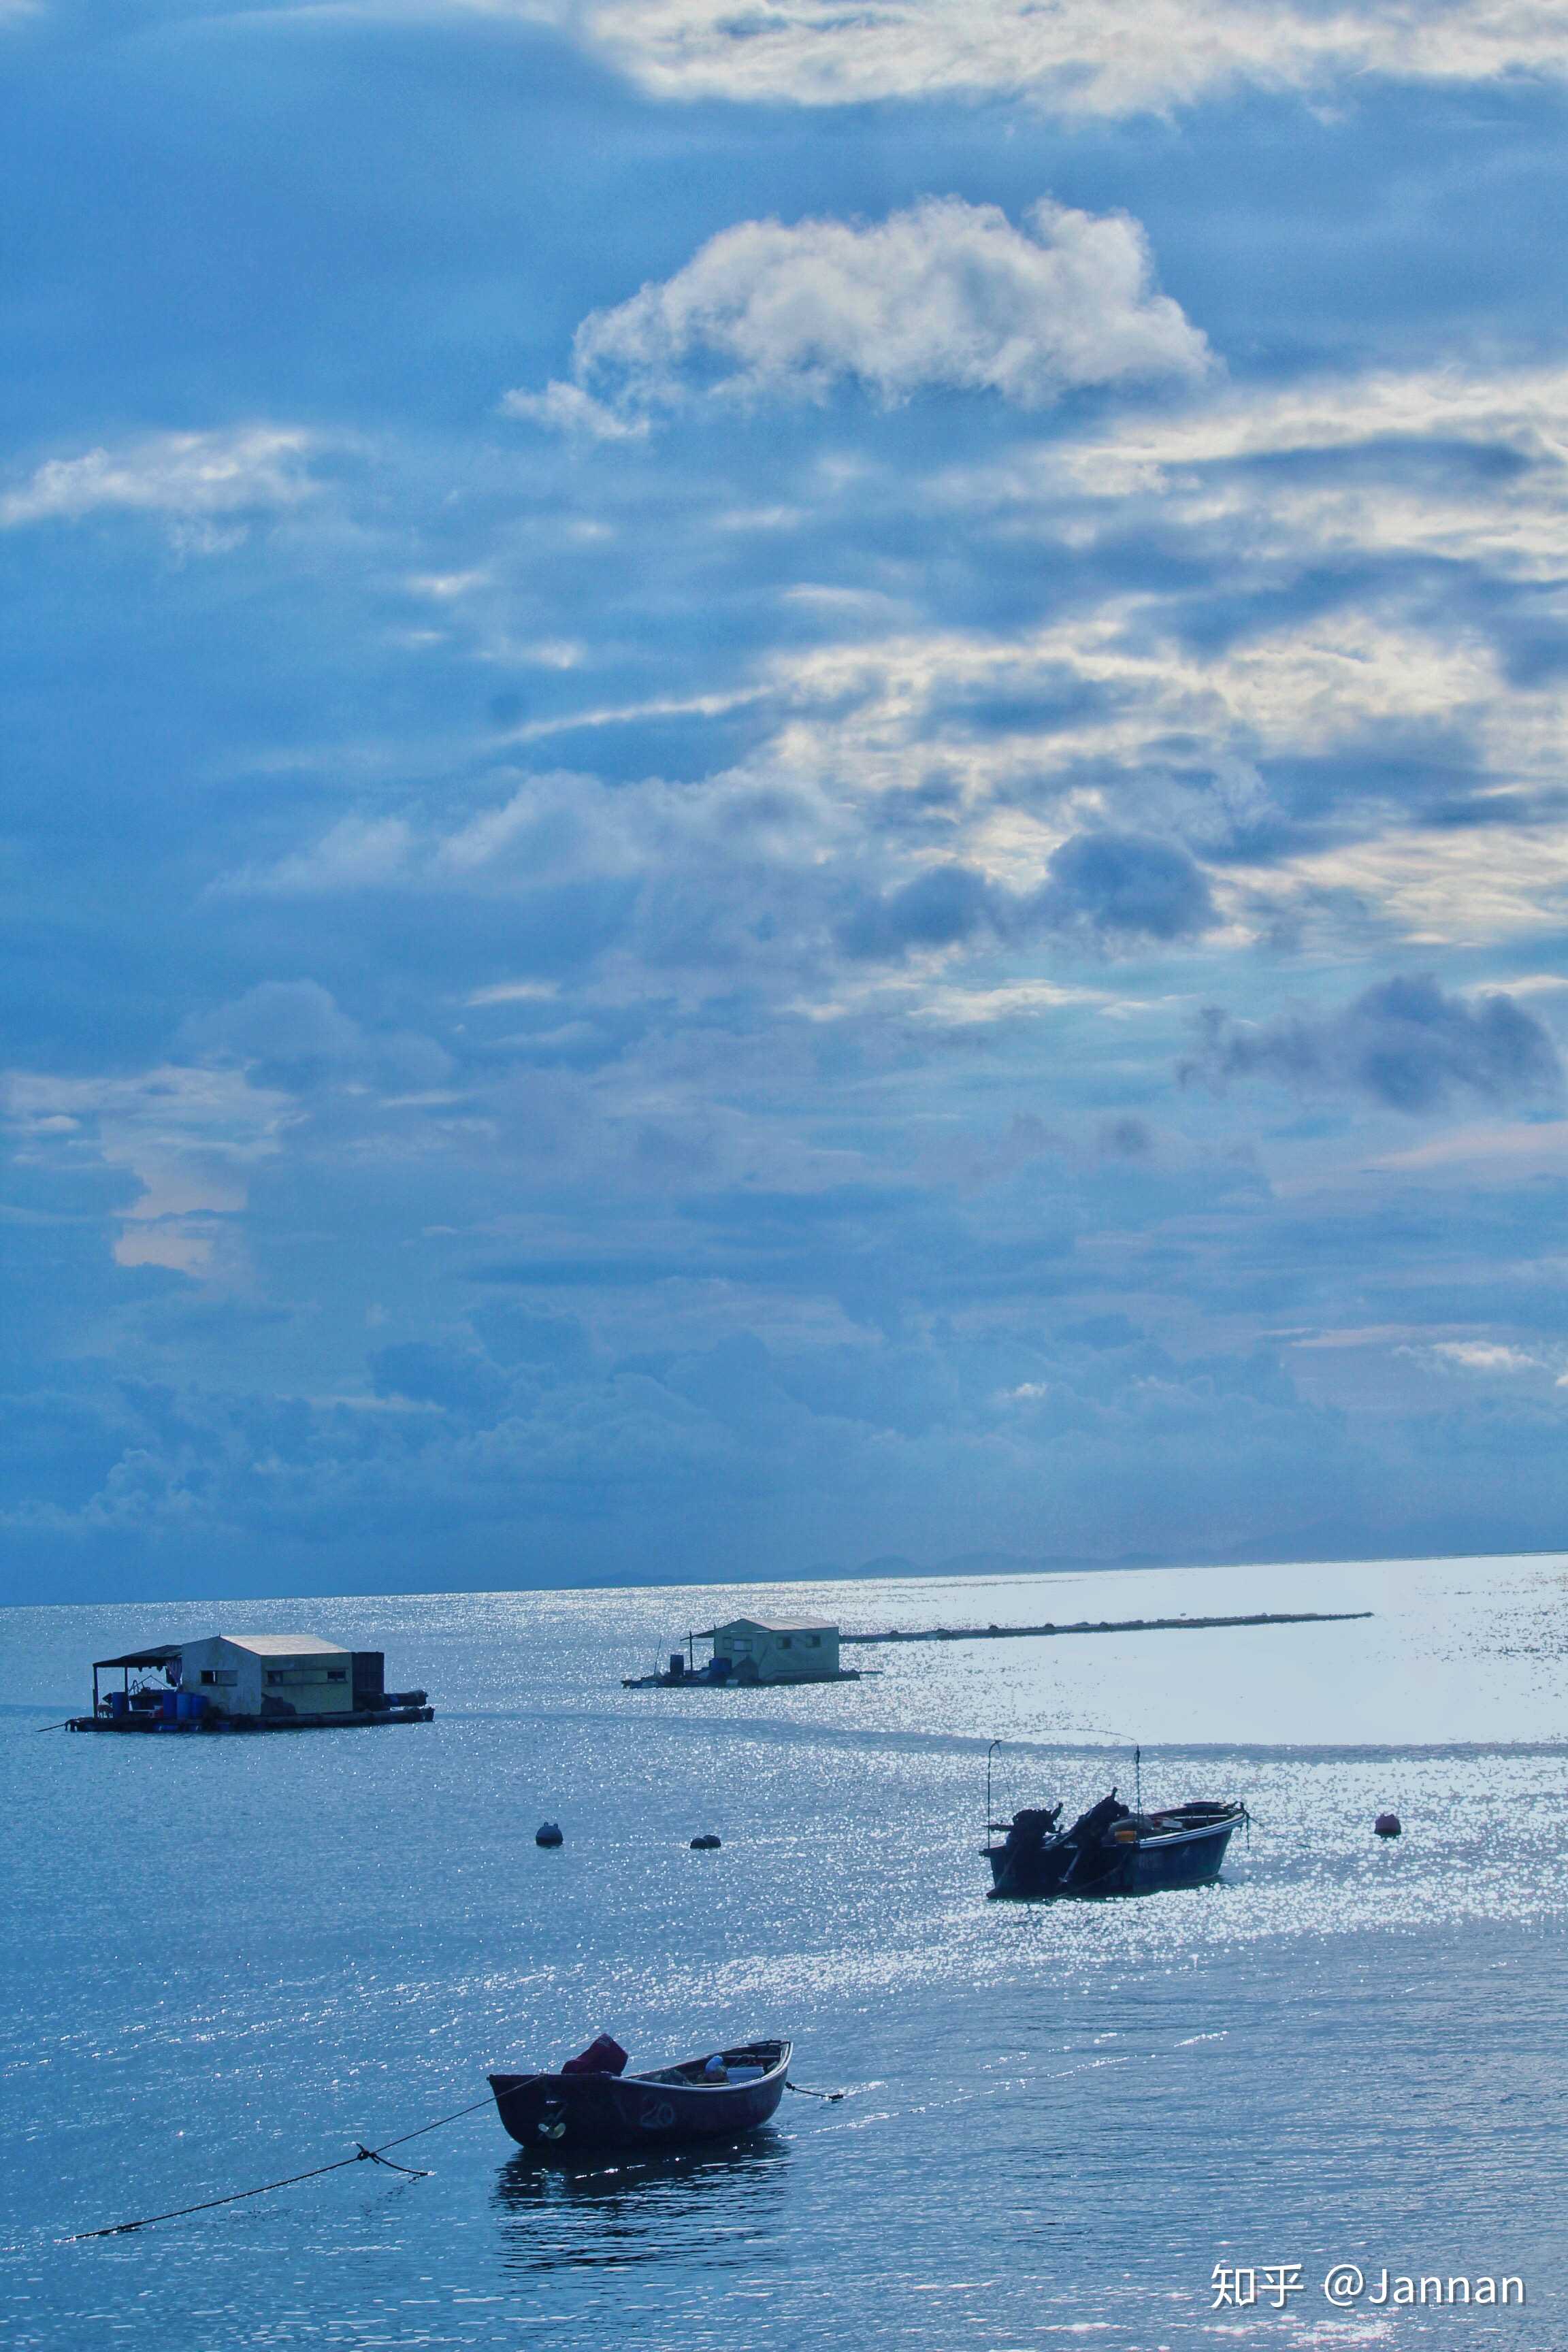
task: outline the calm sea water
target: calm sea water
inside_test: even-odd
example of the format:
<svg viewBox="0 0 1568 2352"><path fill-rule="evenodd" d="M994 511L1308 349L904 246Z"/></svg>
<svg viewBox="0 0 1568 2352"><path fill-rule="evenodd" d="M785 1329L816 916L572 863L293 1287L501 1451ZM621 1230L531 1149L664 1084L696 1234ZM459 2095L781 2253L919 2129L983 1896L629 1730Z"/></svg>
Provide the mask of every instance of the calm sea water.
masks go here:
<svg viewBox="0 0 1568 2352"><path fill-rule="evenodd" d="M1563 1934L1568 1816L1567 1559L1536 1559L1064 1578L7 1612L0 1615L4 2223L0 2338L8 2347L511 2347L1024 2352L1079 2341L1113 2352L1299 2346L1568 2346ZM366 2167L131 2237L65 2245L64 2233L217 2194L344 2154L481 2097L488 2066L558 2060L605 2027L649 2064L765 2032L795 2039L795 2081L850 2091L838 2106L788 2097L775 2127L731 2153L561 2171L531 2168L485 2109L400 2153L435 2169L420 2181ZM93 1655L217 1629L307 1629L386 1652L392 1685L427 1685L440 1712L431 1727L245 1741L87 1739L36 1727L83 1701ZM1217 1888L1100 1907L987 1905L980 1847L986 1742L997 1736L996 1802L1087 1801L1131 1773L1125 1735L1142 1738L1145 1800L1239 1794L1256 1816ZM823 1608L851 1628L1301 1607L1373 1609L1359 1624L868 1650L877 1678L790 1693L625 1693L618 1685L694 1625L766 1605ZM1330 2307L1321 2281L1335 2262L1378 2275L1522 2276L1526 2309ZM1213 2271L1297 2263L1306 2288L1284 2307L1213 2308ZM1408 1832L1385 1847L1369 1824L1391 1804ZM567 1832L555 1853L531 1843L546 1815Z"/></svg>

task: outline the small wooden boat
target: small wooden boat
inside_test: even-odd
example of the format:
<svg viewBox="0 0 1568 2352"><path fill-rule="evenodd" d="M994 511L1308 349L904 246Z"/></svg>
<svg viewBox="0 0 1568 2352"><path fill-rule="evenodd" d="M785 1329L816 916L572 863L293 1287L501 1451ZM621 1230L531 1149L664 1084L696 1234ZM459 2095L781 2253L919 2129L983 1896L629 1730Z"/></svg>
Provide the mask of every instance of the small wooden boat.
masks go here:
<svg viewBox="0 0 1568 2352"><path fill-rule="evenodd" d="M782 2100L792 2046L788 2041L762 2040L647 2073L577 2072L489 2074L500 2121L514 2140L535 2154L568 2157L580 2150L613 2146L652 2146L736 2137L771 2119Z"/></svg>
<svg viewBox="0 0 1568 2352"><path fill-rule="evenodd" d="M1060 1808L1020 1811L1010 1822L988 1822L988 1833L1005 1832L1004 1843L985 1845L993 1877L991 1898L1039 1899L1138 1895L1210 1884L1217 1878L1232 1832L1247 1818L1246 1806L1237 1801L1201 1801L1149 1812L1135 1812L1120 1802L1114 1790L1067 1830L1058 1830Z"/></svg>

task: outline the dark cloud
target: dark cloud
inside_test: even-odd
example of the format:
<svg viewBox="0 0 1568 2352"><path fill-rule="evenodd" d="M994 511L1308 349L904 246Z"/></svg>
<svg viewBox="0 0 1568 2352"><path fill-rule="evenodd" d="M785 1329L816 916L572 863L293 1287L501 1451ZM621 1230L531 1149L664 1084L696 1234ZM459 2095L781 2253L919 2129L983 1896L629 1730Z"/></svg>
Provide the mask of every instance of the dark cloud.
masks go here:
<svg viewBox="0 0 1568 2352"><path fill-rule="evenodd" d="M984 937L1009 945L1025 945L1052 933L1076 934L1107 946L1145 940L1169 942L1198 935L1214 926L1217 916L1205 876L1184 847L1148 836L1105 828L1072 835L1050 856L1045 882L1034 891L1015 892L993 882L978 869L955 859L931 868L885 895L865 898L839 929L840 944L854 957L891 959L922 949L950 949Z"/></svg>
<svg viewBox="0 0 1568 2352"><path fill-rule="evenodd" d="M1202 1017L1202 1046L1183 1074L1219 1086L1234 1080L1266 1077L1298 1087L1360 1094L1384 1107L1413 1114L1438 1110L1458 1093L1497 1102L1528 1101L1555 1093L1563 1070L1556 1048L1544 1025L1505 993L1487 994L1473 1002L1447 993L1430 976L1398 976L1368 989L1347 1006L1329 1015L1296 1014L1265 1024L1241 1023L1221 1008L1208 1008Z"/></svg>
<svg viewBox="0 0 1568 2352"><path fill-rule="evenodd" d="M978 869L955 861L933 867L883 897L866 898L841 928L840 941L850 955L862 958L894 958L916 950L946 948L962 944L983 931L999 932L1009 919L1009 901Z"/></svg>
<svg viewBox="0 0 1568 2352"><path fill-rule="evenodd" d="M229 1056L282 1073L302 1072L342 1062L356 1054L362 1041L357 1024L342 1013L331 992L313 980L262 982L234 1002L187 1020L181 1030L180 1045L195 1054Z"/></svg>
<svg viewBox="0 0 1568 2352"><path fill-rule="evenodd" d="M1063 1328L1060 1336L1065 1343L1088 1347L1099 1350L1121 1349L1137 1344L1144 1336L1125 1314L1112 1310Z"/></svg>
<svg viewBox="0 0 1568 2352"><path fill-rule="evenodd" d="M1216 916L1207 880L1190 855L1182 846L1140 835L1102 830L1076 835L1061 845L1049 859L1049 881L1034 905L1039 921L1054 929L1080 925L1108 939L1140 937L1165 942L1194 936L1214 926Z"/></svg>
<svg viewBox="0 0 1568 2352"><path fill-rule="evenodd" d="M1101 1127L1099 1139L1101 1150L1110 1156L1131 1160L1146 1159L1153 1150L1154 1138L1146 1122L1131 1115L1124 1115L1107 1121Z"/></svg>
<svg viewBox="0 0 1568 2352"><path fill-rule="evenodd" d="M508 1384L494 1364L477 1349L414 1340L390 1346L374 1353L369 1362L375 1395L388 1399L399 1399L482 1415L499 1406L506 1397Z"/></svg>
<svg viewBox="0 0 1568 2352"><path fill-rule="evenodd" d="M468 1318L492 1360L508 1368L527 1366L563 1376L582 1377L589 1370L595 1359L591 1334L578 1318L570 1316L540 1314L509 1300L479 1308Z"/></svg>

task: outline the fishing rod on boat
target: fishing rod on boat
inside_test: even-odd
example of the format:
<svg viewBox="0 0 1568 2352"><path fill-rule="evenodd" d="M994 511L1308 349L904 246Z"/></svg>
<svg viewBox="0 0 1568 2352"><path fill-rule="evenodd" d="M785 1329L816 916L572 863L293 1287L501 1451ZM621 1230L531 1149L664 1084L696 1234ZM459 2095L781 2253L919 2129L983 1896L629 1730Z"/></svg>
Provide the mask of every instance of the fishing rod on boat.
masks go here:
<svg viewBox="0 0 1568 2352"><path fill-rule="evenodd" d="M1131 1735L1104 1727L1080 1727L1092 1734L1131 1745L1133 1754L1136 1811L1142 1813L1141 1742ZM985 1832L989 1841L992 1827L993 1759L995 1750L1005 1744L999 1737L990 1742L986 1751Z"/></svg>
<svg viewBox="0 0 1568 2352"><path fill-rule="evenodd" d="M1083 1730L1131 1746L1133 1755L1135 1783L1135 1804L1137 1811L1142 1812L1141 1771L1141 1743L1135 1737L1122 1730L1103 1727L1081 1727Z"/></svg>

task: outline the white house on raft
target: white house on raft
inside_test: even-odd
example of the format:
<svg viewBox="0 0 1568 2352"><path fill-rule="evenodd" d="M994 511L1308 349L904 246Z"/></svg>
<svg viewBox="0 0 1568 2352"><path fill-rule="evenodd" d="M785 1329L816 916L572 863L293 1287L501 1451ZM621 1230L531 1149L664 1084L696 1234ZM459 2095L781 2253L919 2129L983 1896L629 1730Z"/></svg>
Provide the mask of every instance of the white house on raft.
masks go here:
<svg viewBox="0 0 1568 2352"><path fill-rule="evenodd" d="M313 1715L353 1710L354 1703L354 1653L310 1633L217 1635L182 1645L179 1684L186 1692L205 1694L215 1711L232 1716L254 1716L284 1711ZM283 1705L268 1708L268 1698Z"/></svg>
<svg viewBox="0 0 1568 2352"><path fill-rule="evenodd" d="M387 1692L384 1682L384 1652L353 1650L310 1633L216 1634L179 1643L163 1643L94 1662L91 1715L69 1718L71 1729L124 1732L258 1731L408 1723L433 1719L425 1691ZM102 1687L102 1676L120 1675L121 1688Z"/></svg>
<svg viewBox="0 0 1568 2352"><path fill-rule="evenodd" d="M816 1616L784 1618L740 1617L695 1638L712 1643L714 1663L727 1659L729 1680L764 1683L816 1681L840 1677L838 1626Z"/></svg>

